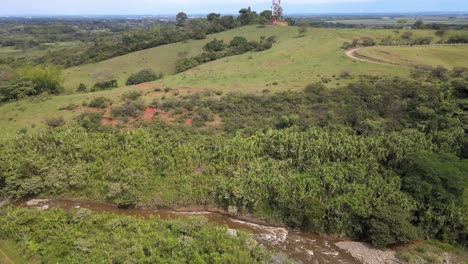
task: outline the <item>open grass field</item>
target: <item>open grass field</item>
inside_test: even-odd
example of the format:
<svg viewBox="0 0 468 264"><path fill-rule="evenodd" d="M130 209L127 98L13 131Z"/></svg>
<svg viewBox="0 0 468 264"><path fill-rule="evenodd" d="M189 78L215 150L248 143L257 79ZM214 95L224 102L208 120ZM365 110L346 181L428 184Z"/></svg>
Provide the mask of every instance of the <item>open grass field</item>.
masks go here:
<svg viewBox="0 0 468 264"><path fill-rule="evenodd" d="M56 43L49 43L43 44L39 46L27 49L18 49L14 47L0 47L0 58L4 58L11 57L15 58L24 57L34 58L46 55L49 52L51 52L80 45L84 45L79 42L58 42Z"/></svg>
<svg viewBox="0 0 468 264"><path fill-rule="evenodd" d="M421 19L417 17L397 17L389 18L391 17L387 17L380 19L340 19L328 20L327 22L348 24L355 25L389 25L387 26L397 25L399 20L407 20L406 26L411 26L420 19L423 23L428 24L434 24L432 23L441 24L451 24L464 25L468 24L468 17L456 17L452 18L446 17L429 17Z"/></svg>
<svg viewBox="0 0 468 264"><path fill-rule="evenodd" d="M373 75L392 75L405 76L409 75L409 70L385 65L375 65L350 59L345 55L341 46L344 41L350 41L354 38L369 36L378 41L383 38L389 36L393 38L399 37L404 31L385 30L327 29L309 29L305 37L298 37L297 28L293 27L268 27L263 29L247 28L242 29L257 31L261 34L277 36L279 43L269 50L258 53L249 53L238 56L226 58L206 64L178 75L166 77L164 84L171 87L186 86L201 88L215 88L227 91L260 92L265 89L272 91L293 90L303 89L308 84L319 81L323 78L328 78L332 80L328 85L332 87L348 81L338 78L344 70L349 70L354 75L368 74ZM433 31L413 31L414 37L434 35Z"/></svg>
<svg viewBox="0 0 468 264"><path fill-rule="evenodd" d="M27 263L20 255L16 250L12 244L8 242L0 240L0 264L20 264Z"/></svg>
<svg viewBox="0 0 468 264"><path fill-rule="evenodd" d="M383 47L385 46L365 48L356 51L358 55L384 62L406 66L425 65L436 66L440 65L448 69L452 69L454 67L468 67L468 45L448 45L450 46L442 45L438 46L434 45L435 46L420 46L406 47L402 46L398 47Z"/></svg>
<svg viewBox="0 0 468 264"><path fill-rule="evenodd" d="M185 43L177 43L140 51L97 63L70 68L65 71L66 80L64 86L68 92L74 92L80 83L90 86L99 81L112 79L116 79L120 86L124 85L129 75L145 68L150 68L157 72L162 72L166 75L165 84L174 87L186 86L200 88L215 88L230 91L235 90L239 91L258 92L269 86L268 90L301 89L309 83L319 81L323 77L339 76L343 70L348 69L352 70L353 74L388 74L405 75L407 71L384 66L378 67L354 61L346 57L340 47L344 41L350 41L355 37L369 36L379 40L385 37L390 36L395 38L401 35L404 31L384 30L326 29L312 29L303 37L298 37L297 27L266 27L248 26L208 36L206 40L191 40ZM258 53L247 53L239 56L229 57L197 67L185 73L174 76L176 61L184 56L193 56L201 53L203 45L215 38L224 39L227 43L235 36L243 36L251 40L257 40L262 36L272 36L276 36L279 43L269 50ZM414 37L431 35L436 38L433 31L426 30L422 31L413 31ZM277 87L270 86L274 81L278 83ZM337 81L330 85L336 85Z"/></svg>
<svg viewBox="0 0 468 264"><path fill-rule="evenodd" d="M120 96L131 89L136 89L144 92L143 98L147 103L164 95L152 93L154 87L170 87L184 94L209 89L214 89L226 93L234 91L250 93L261 93L266 89L272 92L288 90L301 90L308 84L320 81L324 78L329 78L328 87L335 87L351 81L340 77L343 70L349 70L352 76L365 74L374 75L409 76L410 68L373 64L354 60L346 56L341 46L343 42L366 36L374 38L377 42L388 36L398 38L404 31L387 30L351 29L309 29L304 37L298 37L297 27L266 27L248 26L209 36L204 40L192 40L185 43L178 43L145 50L93 64L70 68L65 71L67 94L42 98L26 99L21 101L0 105L0 138L13 137L23 128L32 131L46 127L46 119L60 117L69 120L87 110L81 108L71 111L58 109L73 104L79 106L97 97L103 96L112 100L117 105L121 103ZM229 40L238 35L246 37L251 40L257 40L262 36L276 36L278 41L270 50L225 58L202 65L183 73L174 75L176 61L184 54L191 56L201 53L203 45L215 38ZM142 86L124 87L127 76L144 68L148 68L165 73L166 77L156 83ZM100 79L110 76L117 79L122 87L111 90L94 93L79 94L73 93L80 82L90 86ZM413 31L414 37L431 35L437 41L433 31ZM437 61L440 54L434 52L432 61L436 64L446 65ZM450 51L452 47L439 47ZM465 52L458 57L466 56ZM412 51L408 46L408 54ZM173 95L167 93L166 98Z"/></svg>

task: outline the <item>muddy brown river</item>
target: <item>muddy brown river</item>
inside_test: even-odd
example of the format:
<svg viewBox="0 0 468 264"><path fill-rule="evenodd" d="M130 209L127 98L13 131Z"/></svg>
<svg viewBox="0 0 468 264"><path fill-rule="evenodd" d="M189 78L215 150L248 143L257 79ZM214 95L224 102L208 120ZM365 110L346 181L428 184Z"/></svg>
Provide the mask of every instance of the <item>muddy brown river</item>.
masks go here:
<svg viewBox="0 0 468 264"><path fill-rule="evenodd" d="M16 205L23 206L36 207L44 210L53 207L59 207L68 211L77 210L81 208L88 209L97 213L112 213L123 215L143 217L158 216L162 219L172 219L188 217L199 216L207 218L210 222L226 226L231 229L240 230L252 233L256 241L267 248L284 254L298 263L360 263L347 252L335 246L336 241L313 233L287 228L268 226L245 221L233 218L224 214L205 211L189 212L179 212L167 210L141 209L137 208L133 209L122 209L110 204L95 202L66 200L62 199L53 199L51 200L36 200L39 202L21 202Z"/></svg>

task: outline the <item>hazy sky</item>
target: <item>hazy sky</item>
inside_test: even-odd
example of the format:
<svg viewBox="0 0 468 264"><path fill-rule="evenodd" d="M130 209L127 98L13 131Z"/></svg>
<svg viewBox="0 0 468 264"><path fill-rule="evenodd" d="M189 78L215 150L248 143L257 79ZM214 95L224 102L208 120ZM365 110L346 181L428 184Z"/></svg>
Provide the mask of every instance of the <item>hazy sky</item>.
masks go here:
<svg viewBox="0 0 468 264"><path fill-rule="evenodd" d="M191 14L205 14L210 12L231 13L236 13L240 8L250 6L255 10L262 10L269 9L271 5L271 0L231 0L227 1L219 0L0 0L0 15L28 14L33 15L53 15L104 14L172 14L182 11ZM412 12L435 11L468 11L468 0L282 0L285 13L326 13L371 12Z"/></svg>

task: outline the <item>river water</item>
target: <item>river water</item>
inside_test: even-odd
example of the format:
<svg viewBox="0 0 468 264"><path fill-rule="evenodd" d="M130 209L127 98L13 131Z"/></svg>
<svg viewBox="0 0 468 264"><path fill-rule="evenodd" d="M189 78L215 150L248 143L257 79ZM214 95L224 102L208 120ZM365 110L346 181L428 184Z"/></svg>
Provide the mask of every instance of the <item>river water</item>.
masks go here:
<svg viewBox="0 0 468 264"><path fill-rule="evenodd" d="M335 240L329 239L314 233L306 232L288 228L270 226L253 223L233 218L224 214L205 211L189 212L178 212L167 210L141 209L140 208L124 209L119 208L111 204L97 202L79 201L60 199L52 199L50 200L38 200L38 202L21 202L16 205L25 206L31 206L46 209L52 207L59 207L67 211L76 210L83 208L99 213L112 213L123 215L143 217L158 216L162 219L171 219L197 216L206 217L210 222L226 226L231 229L246 231L252 233L256 241L271 250L280 252L299 263L335 263L339 264L360 263L347 252L335 246Z"/></svg>

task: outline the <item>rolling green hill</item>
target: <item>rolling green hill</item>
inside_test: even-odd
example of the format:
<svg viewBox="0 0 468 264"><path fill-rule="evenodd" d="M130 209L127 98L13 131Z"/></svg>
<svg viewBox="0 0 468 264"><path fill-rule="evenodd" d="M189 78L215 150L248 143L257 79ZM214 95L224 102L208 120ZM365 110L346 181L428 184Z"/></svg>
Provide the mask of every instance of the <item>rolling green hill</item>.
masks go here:
<svg viewBox="0 0 468 264"><path fill-rule="evenodd" d="M341 74L342 70L350 70L352 74L386 74L407 75L408 70L381 66L371 65L354 61L345 56L341 46L344 41L350 41L354 38L365 37L372 37L378 42L385 37L397 38L404 32L389 30L325 29L317 29L309 28L308 33L303 37L299 37L297 27L269 27L247 26L208 36L206 40L191 40L184 43L177 43L140 51L97 63L70 68L65 71L66 80L64 85L69 92L73 92L81 82L90 87L98 81L116 79L120 86L124 85L129 75L145 68L150 68L157 72L163 72L167 77L164 82L165 85L174 87L213 88L229 91L233 90L258 92L264 90L266 86L275 83L279 84L267 89L274 91L289 89L301 89L309 83L319 81L324 77L333 79ZM257 40L262 36L273 36L277 37L278 42L272 49L258 53L247 53L239 56L229 57L199 66L182 74L174 75L176 61L185 56L193 56L201 53L203 45L215 38L224 39L226 43L236 36L243 36L251 40ZM423 30L421 31L412 31L415 38L421 36L433 36L436 41L440 39L434 36L435 31ZM340 81L336 80L329 85L335 85Z"/></svg>
<svg viewBox="0 0 468 264"><path fill-rule="evenodd" d="M299 38L297 27L268 27L248 26L208 36L206 40L191 40L185 43L176 43L133 53L97 63L72 68L65 70L66 80L64 84L68 94L43 98L26 99L19 102L5 104L0 106L0 134L2 138L14 136L20 129L35 130L46 126L46 119L61 117L68 120L87 110L82 108L72 111L58 109L73 104L79 106L99 96L105 96L118 104L122 101L118 98L130 88L145 92L143 99L148 103L155 98L169 97L174 95L150 93L155 86L172 88L186 94L207 89L215 89L222 92L238 91L252 93L260 93L266 89L272 92L288 90L301 90L308 84L327 79L327 87L334 87L351 81L340 76L345 69L353 76L364 74L409 76L410 68L371 64L354 60L346 56L341 46L343 42L366 36L374 38L377 42L386 37L398 38L404 31L356 29L321 29L309 28L305 36ZM252 52L237 56L228 57L202 65L180 74L174 75L176 61L183 56L191 56L201 53L203 45L215 38L228 41L235 36L244 36L251 40L257 40L262 36L270 36L275 35L278 41L271 49L261 52ZM91 86L97 81L115 77L122 87L129 75L145 68L151 68L155 71L165 73L166 77L157 83L129 88L125 87L96 93L75 94L76 87L81 83ZM439 40L434 35L434 30L413 31L413 37L433 35L435 41ZM437 57L440 53L430 53Z"/></svg>
<svg viewBox="0 0 468 264"><path fill-rule="evenodd" d="M379 61L386 62L403 66L414 66L424 64L424 65L437 66L439 65L449 69L459 66L460 67L468 67L468 45L435 45L431 46L396 47L372 47L358 50L357 54L365 57L374 59Z"/></svg>

